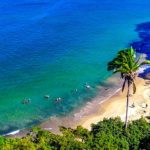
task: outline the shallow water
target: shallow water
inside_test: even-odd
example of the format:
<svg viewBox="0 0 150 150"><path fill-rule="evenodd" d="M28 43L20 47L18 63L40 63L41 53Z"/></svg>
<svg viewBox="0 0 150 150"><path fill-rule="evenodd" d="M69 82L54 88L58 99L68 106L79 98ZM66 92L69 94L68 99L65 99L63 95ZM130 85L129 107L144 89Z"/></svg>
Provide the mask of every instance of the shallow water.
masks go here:
<svg viewBox="0 0 150 150"><path fill-rule="evenodd" d="M2 133L30 126L51 116L63 116L74 110L86 102L91 100L97 94L97 85L103 83L110 75L106 69L107 62L112 59L118 50L127 46L133 40L137 40L138 38L137 34L134 30L137 24L150 20L150 0L127 0L123 1L117 0L113 2L110 0L101 1L97 0L55 0L1 0L0 7L0 81L0 127L1 125L0 133ZM21 100L31 98L31 103L27 105L21 104ZM84 86L86 82L91 85L92 89L87 91ZM63 100L59 103L55 103L55 99L60 96ZM50 99L45 101L44 95L50 95Z"/></svg>

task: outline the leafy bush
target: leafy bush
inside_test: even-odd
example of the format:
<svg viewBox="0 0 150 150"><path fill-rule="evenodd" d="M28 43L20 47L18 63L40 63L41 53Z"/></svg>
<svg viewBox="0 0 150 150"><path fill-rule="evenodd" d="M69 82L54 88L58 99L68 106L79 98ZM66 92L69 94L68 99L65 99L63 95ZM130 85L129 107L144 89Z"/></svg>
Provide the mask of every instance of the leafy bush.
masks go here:
<svg viewBox="0 0 150 150"><path fill-rule="evenodd" d="M137 149L137 150L139 149L139 145L141 141L148 137L150 137L150 124L148 124L144 118L141 118L141 119L134 121L132 121L131 125L130 123L126 132L126 134L127 140L130 146L130 149Z"/></svg>
<svg viewBox="0 0 150 150"><path fill-rule="evenodd" d="M105 119L101 122L98 123L94 125L92 125L92 129L91 134L93 134L92 150L93 149L100 149L98 148L105 149L121 149L121 150L125 149L129 149L129 145L127 141L125 136L124 135L124 124L119 117L114 119Z"/></svg>
<svg viewBox="0 0 150 150"><path fill-rule="evenodd" d="M149 150L150 148L150 124L143 118L140 119L129 123L129 127L125 130L124 128L124 124L121 120L120 118L116 118L112 119L113 118L109 119L105 119L97 124L93 124L91 129L93 130L89 131L81 126L79 126L75 129L61 127L60 130L62 133L62 135L57 135L52 133L48 131L45 131L39 128L33 128L32 130L26 137L22 138L14 138L0 137L0 149L5 150L130 150L128 149L135 150L142 149Z"/></svg>

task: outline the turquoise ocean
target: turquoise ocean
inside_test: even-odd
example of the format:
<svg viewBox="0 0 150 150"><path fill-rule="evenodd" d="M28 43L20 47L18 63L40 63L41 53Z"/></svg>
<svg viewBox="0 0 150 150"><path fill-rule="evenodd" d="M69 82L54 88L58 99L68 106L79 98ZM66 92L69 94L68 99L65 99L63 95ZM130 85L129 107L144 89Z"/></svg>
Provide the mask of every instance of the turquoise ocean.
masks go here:
<svg viewBox="0 0 150 150"><path fill-rule="evenodd" d="M102 84L112 75L106 70L107 62L109 61L114 57L118 50L127 47L130 42L138 40L139 37L135 31L136 25L150 20L150 0L73 0L1 0L0 5L0 134L11 132L11 131L32 126L47 119L52 116L66 116L86 102L91 101L97 92L97 86ZM31 99L31 103L25 105L20 102L25 99ZM87 83L92 87L91 90L85 90L85 84ZM54 100L59 97L63 98L61 102L57 103ZM50 97L47 101L44 97L44 95L49 95Z"/></svg>

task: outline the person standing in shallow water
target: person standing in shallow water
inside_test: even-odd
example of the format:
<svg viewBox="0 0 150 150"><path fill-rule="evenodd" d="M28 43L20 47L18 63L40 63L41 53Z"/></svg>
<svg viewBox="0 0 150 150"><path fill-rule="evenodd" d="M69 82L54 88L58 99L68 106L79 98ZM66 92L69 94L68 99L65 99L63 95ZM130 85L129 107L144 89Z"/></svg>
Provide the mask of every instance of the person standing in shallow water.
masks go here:
<svg viewBox="0 0 150 150"><path fill-rule="evenodd" d="M86 89L90 89L92 87L87 83L85 83L85 87Z"/></svg>
<svg viewBox="0 0 150 150"><path fill-rule="evenodd" d="M49 95L45 95L44 97L47 101L50 97Z"/></svg>
<svg viewBox="0 0 150 150"><path fill-rule="evenodd" d="M59 98L56 98L55 102L57 103L62 101L62 98L58 97Z"/></svg>
<svg viewBox="0 0 150 150"><path fill-rule="evenodd" d="M31 99L30 98L28 99L21 100L23 101L20 103L24 104L28 104L31 103Z"/></svg>

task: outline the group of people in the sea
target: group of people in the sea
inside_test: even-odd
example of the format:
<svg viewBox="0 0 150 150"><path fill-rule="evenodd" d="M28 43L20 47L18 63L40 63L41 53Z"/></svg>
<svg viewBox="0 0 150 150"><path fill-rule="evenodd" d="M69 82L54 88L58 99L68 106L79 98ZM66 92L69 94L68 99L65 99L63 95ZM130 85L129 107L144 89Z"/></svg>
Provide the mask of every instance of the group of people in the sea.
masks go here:
<svg viewBox="0 0 150 150"><path fill-rule="evenodd" d="M20 102L23 104L30 104L31 103L31 99L29 98L27 99L25 99ZM58 103L62 101L62 99L63 98L59 97L55 99L55 102ZM92 87L87 83L85 83L85 87L86 89L90 89ZM44 97L47 101L48 100L50 99L50 95L44 95ZM75 92L78 92L78 89L75 89Z"/></svg>
<svg viewBox="0 0 150 150"><path fill-rule="evenodd" d="M31 103L31 99L29 98L30 99L25 99L20 102L23 104L30 104ZM56 104L57 103L62 101L62 99L63 98L59 97L55 99ZM48 95L46 95L43 97L47 100L51 97Z"/></svg>
<svg viewBox="0 0 150 150"><path fill-rule="evenodd" d="M28 99L21 100L23 101L20 103L24 104L28 104L31 103L31 99L30 98Z"/></svg>
<svg viewBox="0 0 150 150"><path fill-rule="evenodd" d="M61 102L63 100L61 99L63 98L59 97L55 99L55 102ZM44 97L46 100L50 99L50 96L49 95L45 95Z"/></svg>

